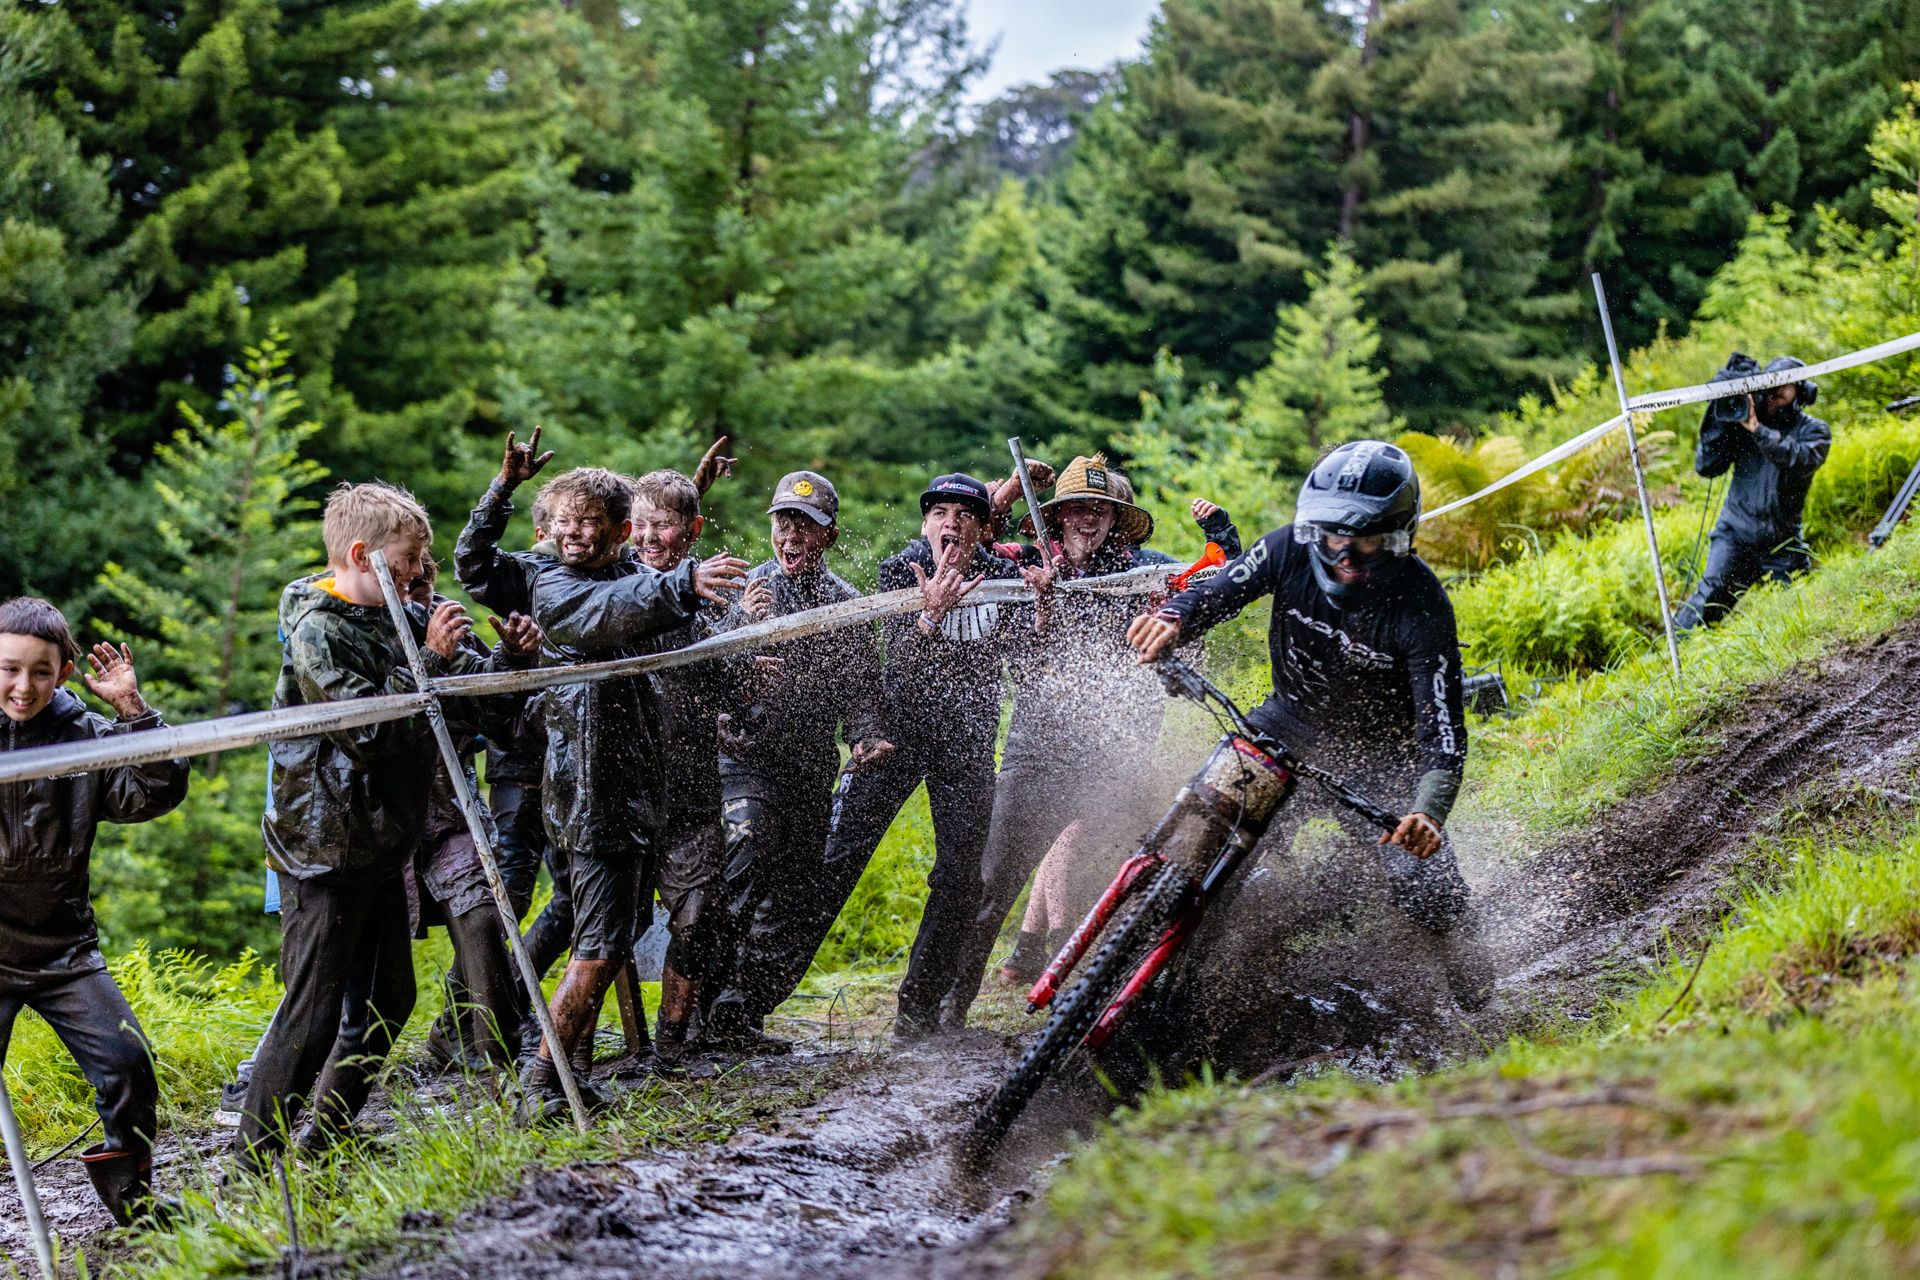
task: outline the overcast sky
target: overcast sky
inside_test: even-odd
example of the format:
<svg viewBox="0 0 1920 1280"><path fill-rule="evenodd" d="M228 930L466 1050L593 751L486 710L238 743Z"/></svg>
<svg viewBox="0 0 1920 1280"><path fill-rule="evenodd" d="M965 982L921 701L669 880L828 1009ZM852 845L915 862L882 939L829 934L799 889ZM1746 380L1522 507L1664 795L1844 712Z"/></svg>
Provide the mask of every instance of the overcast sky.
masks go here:
<svg viewBox="0 0 1920 1280"><path fill-rule="evenodd" d="M968 0L970 34L976 44L984 45L998 36L999 42L992 63L968 95L975 101L988 101L1013 85L1042 81L1056 68L1098 69L1138 52L1151 15L1159 8L1158 0Z"/></svg>

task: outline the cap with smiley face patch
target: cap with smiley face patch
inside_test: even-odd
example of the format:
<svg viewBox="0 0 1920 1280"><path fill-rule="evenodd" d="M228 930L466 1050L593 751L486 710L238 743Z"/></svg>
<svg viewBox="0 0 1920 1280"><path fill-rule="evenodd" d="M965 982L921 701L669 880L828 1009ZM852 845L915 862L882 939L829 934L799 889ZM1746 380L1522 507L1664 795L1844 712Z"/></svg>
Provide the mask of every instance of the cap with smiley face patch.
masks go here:
<svg viewBox="0 0 1920 1280"><path fill-rule="evenodd" d="M833 526L837 520L838 500L836 489L825 477L810 471L795 471L784 476L778 483L767 514L783 511L801 511L822 526Z"/></svg>

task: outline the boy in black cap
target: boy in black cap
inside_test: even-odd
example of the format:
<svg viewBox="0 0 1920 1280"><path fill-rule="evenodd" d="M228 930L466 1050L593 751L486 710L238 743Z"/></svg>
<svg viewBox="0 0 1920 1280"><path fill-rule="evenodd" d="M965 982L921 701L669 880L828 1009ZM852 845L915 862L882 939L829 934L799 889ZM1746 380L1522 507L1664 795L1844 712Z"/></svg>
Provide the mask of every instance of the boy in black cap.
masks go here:
<svg viewBox="0 0 1920 1280"><path fill-rule="evenodd" d="M878 661L869 627L849 627L772 648L758 659L760 674L751 704L723 719L721 771L728 851L724 891L746 934L740 943L733 972L707 1013L707 1041L716 1047L776 1049L783 1046L763 1034L761 1024L801 980L839 903L816 925L824 859L840 766L836 728L851 749L850 772L876 764L891 752L878 715ZM860 597L859 591L824 567L824 555L837 539L838 494L825 476L801 470L781 479L769 507L773 558L750 571L739 609L748 622L758 622Z"/></svg>
<svg viewBox="0 0 1920 1280"><path fill-rule="evenodd" d="M960 954L982 894L981 861L993 808L995 744L999 724L1003 663L1015 638L1033 631L1034 610L968 602L967 598L983 580L1041 576L991 552L985 544L992 514L989 486L968 474L936 476L921 497L922 535L879 566L881 591L920 586L926 594L922 613L891 618L884 625L887 661L882 690L896 753L852 779L840 801L827 856L828 881L815 893L814 918L826 920L813 941L816 946L854 887L893 818L918 784L928 787L936 838L936 862L928 878L928 900L900 993L896 1035L906 1038L931 1033L942 1018L941 1002L955 983Z"/></svg>

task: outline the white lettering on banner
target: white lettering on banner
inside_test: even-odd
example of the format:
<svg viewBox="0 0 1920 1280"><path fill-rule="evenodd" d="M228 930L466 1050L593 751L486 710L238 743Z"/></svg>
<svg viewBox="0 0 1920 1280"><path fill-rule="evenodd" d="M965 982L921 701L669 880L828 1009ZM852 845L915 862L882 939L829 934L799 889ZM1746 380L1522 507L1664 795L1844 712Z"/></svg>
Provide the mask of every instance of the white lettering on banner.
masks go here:
<svg viewBox="0 0 1920 1280"><path fill-rule="evenodd" d="M1289 606L1288 614L1297 621L1322 635L1335 640L1345 656L1356 661L1360 665L1378 669L1390 668L1394 663L1391 656L1374 649L1354 639L1343 630L1334 628L1329 624L1303 614L1297 608Z"/></svg>

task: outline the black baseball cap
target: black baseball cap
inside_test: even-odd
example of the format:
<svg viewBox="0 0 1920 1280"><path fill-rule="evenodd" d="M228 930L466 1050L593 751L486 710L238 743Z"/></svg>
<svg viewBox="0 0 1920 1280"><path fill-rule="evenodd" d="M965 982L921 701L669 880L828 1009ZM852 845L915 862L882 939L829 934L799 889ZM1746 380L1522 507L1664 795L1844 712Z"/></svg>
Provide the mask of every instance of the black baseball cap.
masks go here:
<svg viewBox="0 0 1920 1280"><path fill-rule="evenodd" d="M973 507L984 524L991 516L991 495L987 485L972 475L961 473L950 473L936 477L921 496L920 505L923 515L936 503L949 502L962 503Z"/></svg>

